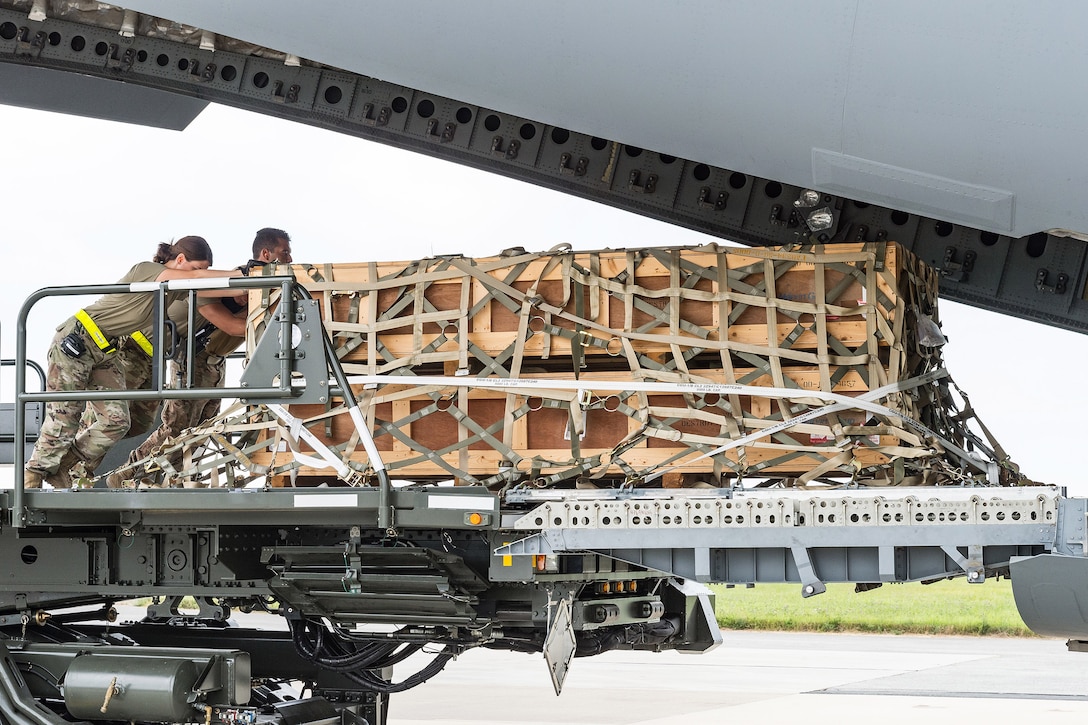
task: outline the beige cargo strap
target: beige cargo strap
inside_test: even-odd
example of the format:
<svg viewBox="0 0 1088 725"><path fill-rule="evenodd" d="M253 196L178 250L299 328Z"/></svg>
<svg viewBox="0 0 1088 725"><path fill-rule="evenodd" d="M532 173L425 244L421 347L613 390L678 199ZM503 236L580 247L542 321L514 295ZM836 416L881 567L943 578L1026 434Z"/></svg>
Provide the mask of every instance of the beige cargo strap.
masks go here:
<svg viewBox="0 0 1088 725"><path fill-rule="evenodd" d="M516 474L504 479L554 481L565 476L644 478L680 467L685 474L782 474L802 483L843 474L878 475L900 462L896 482L911 475L939 470L942 480L954 480L956 466L978 479L959 446L985 452L985 441L964 428L973 411L946 410L947 382L929 382L919 396L893 389L874 410L855 397L842 408L827 405L821 391L857 395L941 366L939 350L917 349L911 308L935 303L936 275L905 250L897 256L882 244L853 244L846 253L831 245L803 246L795 250L699 248L529 254L518 248L486 260L444 256L415 262L356 264L342 282L337 267L328 265L305 286L323 297L323 319L348 374L396 374L397 382L357 392L370 430L393 441L388 466L404 476L450 474L459 480L489 485L505 481L497 470L516 460ZM545 382L532 392L486 381L580 376L586 384L576 394ZM428 443L427 411L441 397L457 429ZM331 441L336 407L302 421ZM354 434L334 450L358 467L366 466ZM628 381L660 387L623 386L611 392L597 381ZM438 385L418 374L440 370L449 380ZM531 445L537 420L550 427ZM705 391L668 385L712 383ZM597 420L609 426L607 436L596 436ZM725 455L712 453L726 442L736 443ZM927 422L921 431L909 419Z"/></svg>
<svg viewBox="0 0 1088 725"><path fill-rule="evenodd" d="M851 405L843 402L836 402L821 408L811 409L805 413L754 432L719 446L712 451L703 454L696 459L714 456L806 421L823 416L834 410L847 409ZM853 399L858 407L867 408L871 405L870 401L882 398L892 393L911 389L947 376L947 371L942 369L924 375L880 388ZM935 432L897 412L888 408L883 408L891 415L902 419L913 427L922 431L930 438L943 444L946 448L959 451L964 459L971 459L967 454ZM671 470L667 468L653 473L645 480L653 480Z"/></svg>

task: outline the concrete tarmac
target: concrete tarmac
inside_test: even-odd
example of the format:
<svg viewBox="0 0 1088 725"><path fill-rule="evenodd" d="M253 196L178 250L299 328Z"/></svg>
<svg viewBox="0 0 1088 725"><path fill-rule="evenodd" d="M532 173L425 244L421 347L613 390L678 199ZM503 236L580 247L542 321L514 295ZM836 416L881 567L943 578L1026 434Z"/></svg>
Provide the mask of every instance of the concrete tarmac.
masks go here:
<svg viewBox="0 0 1088 725"><path fill-rule="evenodd" d="M556 697L542 656L494 651L470 651L447 665L445 670L423 685L391 697L388 725L475 725L505 723L529 725L700 725L704 723L815 724L869 722L937 725L985 722L990 725L1031 722L1041 724L1088 723L1088 653L1068 652L1064 640L1040 639L861 635L757 632L725 632L723 645L706 654L614 652L573 661L562 694ZM404 664L394 674L395 682L414 672Z"/></svg>

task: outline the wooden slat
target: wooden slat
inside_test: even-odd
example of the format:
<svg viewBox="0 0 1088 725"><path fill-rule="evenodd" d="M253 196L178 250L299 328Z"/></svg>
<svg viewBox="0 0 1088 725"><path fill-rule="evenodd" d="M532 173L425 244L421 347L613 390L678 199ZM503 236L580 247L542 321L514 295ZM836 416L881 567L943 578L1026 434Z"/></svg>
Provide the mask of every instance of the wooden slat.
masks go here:
<svg viewBox="0 0 1088 725"><path fill-rule="evenodd" d="M342 359L349 374L401 367L403 361L432 364L420 374L474 373L481 367L500 377L514 369L526 378L588 381L685 380L858 394L903 376L914 353L901 350L908 266L917 263L909 253L890 243L878 256L875 245L843 244L808 252L759 249L610 250L575 254L325 265L320 281L299 265L292 269L318 299L328 331L358 345ZM632 394L619 401L612 392L589 393L590 402L610 398L642 413L630 416L589 406L581 457L607 456L620 441L640 435L643 417L651 414L651 426L668 425L663 436L643 438L622 452L622 464L635 469L659 467L695 443L711 447L798 413L797 400L732 393L726 401L664 393ZM504 423L494 438L518 456L565 461L541 473L558 472L574 463L569 440L563 438L574 393L459 388L452 404L482 427ZM375 443L390 465L420 457L412 446L453 451L441 457L446 464L478 478L494 475L506 454L475 438L471 428L442 410L410 422L406 419L434 404L431 396L415 387L382 386L366 416L395 425L413 445L381 433ZM832 421L814 420L759 443L728 452L727 458L768 474L801 474L840 454L840 449L820 445L842 426L866 426L868 415L845 411ZM450 476L447 468L422 459L392 471L394 476ZM693 448L676 469L681 473L709 474L729 468L711 459L696 460ZM336 416L330 437L317 425L313 434L336 446L353 430L347 416ZM880 466L888 461L886 454L861 446L854 452L853 466ZM251 295L250 337L262 319L261 296ZM556 403L521 415L530 396ZM319 410L294 405L291 412L305 419ZM935 305L935 287L913 292ZM895 435L879 437L881 447L901 445ZM365 464L365 451L359 446L351 460ZM615 462L605 473L622 476L623 468ZM354 299L359 319L347 319ZM777 462L792 450L800 454L787 462ZM303 466L300 475L323 475Z"/></svg>

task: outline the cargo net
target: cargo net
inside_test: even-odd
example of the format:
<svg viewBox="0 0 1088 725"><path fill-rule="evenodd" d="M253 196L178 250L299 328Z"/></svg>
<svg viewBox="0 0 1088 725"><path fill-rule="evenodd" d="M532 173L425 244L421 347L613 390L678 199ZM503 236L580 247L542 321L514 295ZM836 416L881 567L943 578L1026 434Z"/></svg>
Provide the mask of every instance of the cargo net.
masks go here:
<svg viewBox="0 0 1088 725"><path fill-rule="evenodd" d="M530 253L515 248L493 258L438 257L414 262L296 266L291 271L321 305L322 322L361 407L355 420L338 404L234 407L203 428L193 429L143 463L149 471L170 466L173 479L215 468L208 461L235 461L234 485L262 475L275 485L342 481L362 485L373 480L374 466L361 440L367 434L391 479L423 482L446 480L498 489L510 487L952 485L1017 485L1023 480L942 366L936 272L898 245L880 243L757 249L716 247ZM278 290L251 298L249 350L277 305Z"/></svg>

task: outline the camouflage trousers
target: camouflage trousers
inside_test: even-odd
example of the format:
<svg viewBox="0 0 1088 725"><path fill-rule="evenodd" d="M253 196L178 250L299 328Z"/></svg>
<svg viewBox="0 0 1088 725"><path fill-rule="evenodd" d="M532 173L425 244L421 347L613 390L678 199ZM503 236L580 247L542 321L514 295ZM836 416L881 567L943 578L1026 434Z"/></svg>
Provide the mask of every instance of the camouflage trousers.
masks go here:
<svg viewBox="0 0 1088 725"><path fill-rule="evenodd" d="M67 474L67 469L82 460L89 474L108 450L126 435L130 425L130 415L127 400L48 402L45 407L45 414L40 434L26 468L46 475ZM71 318L58 328L47 355L48 365L46 388L48 392L87 390L125 390L126 384L120 354L101 351L75 318ZM60 342L74 330L82 334L85 350L79 357L73 358L61 351ZM86 410L89 423L81 429L80 421ZM65 471L60 471L62 459L65 459Z"/></svg>
<svg viewBox="0 0 1088 725"><path fill-rule="evenodd" d="M152 359L134 343L123 345L119 351L126 381L126 387L131 390L148 389L152 374ZM131 420L128 436L143 435L152 429L160 403L160 400L134 400L129 403Z"/></svg>
<svg viewBox="0 0 1088 725"><path fill-rule="evenodd" d="M217 416L221 407L221 398L212 399L188 400L174 399L165 401L162 408L160 424L142 444L130 454L128 462L133 463L149 456L171 439L176 437L186 429L196 426ZM209 355L202 351L195 354L192 368L194 388L214 388L223 386L225 375L225 358ZM173 366L177 387L185 389L188 365L183 354ZM170 456L170 462L176 469L181 463L183 455L179 452Z"/></svg>
<svg viewBox="0 0 1088 725"><path fill-rule="evenodd" d="M116 356L125 380L125 390L136 390L146 387L151 375L151 358L133 343L126 341L119 344ZM152 427L159 404L159 400L149 401L132 400L128 402L130 426L124 437L145 434ZM84 410L80 422L80 434L95 422L95 414L89 404ZM108 449L95 459L83 460L86 475L93 476ZM70 454L62 462L62 469L66 470L78 461ZM78 468L73 473L77 475L83 475Z"/></svg>

